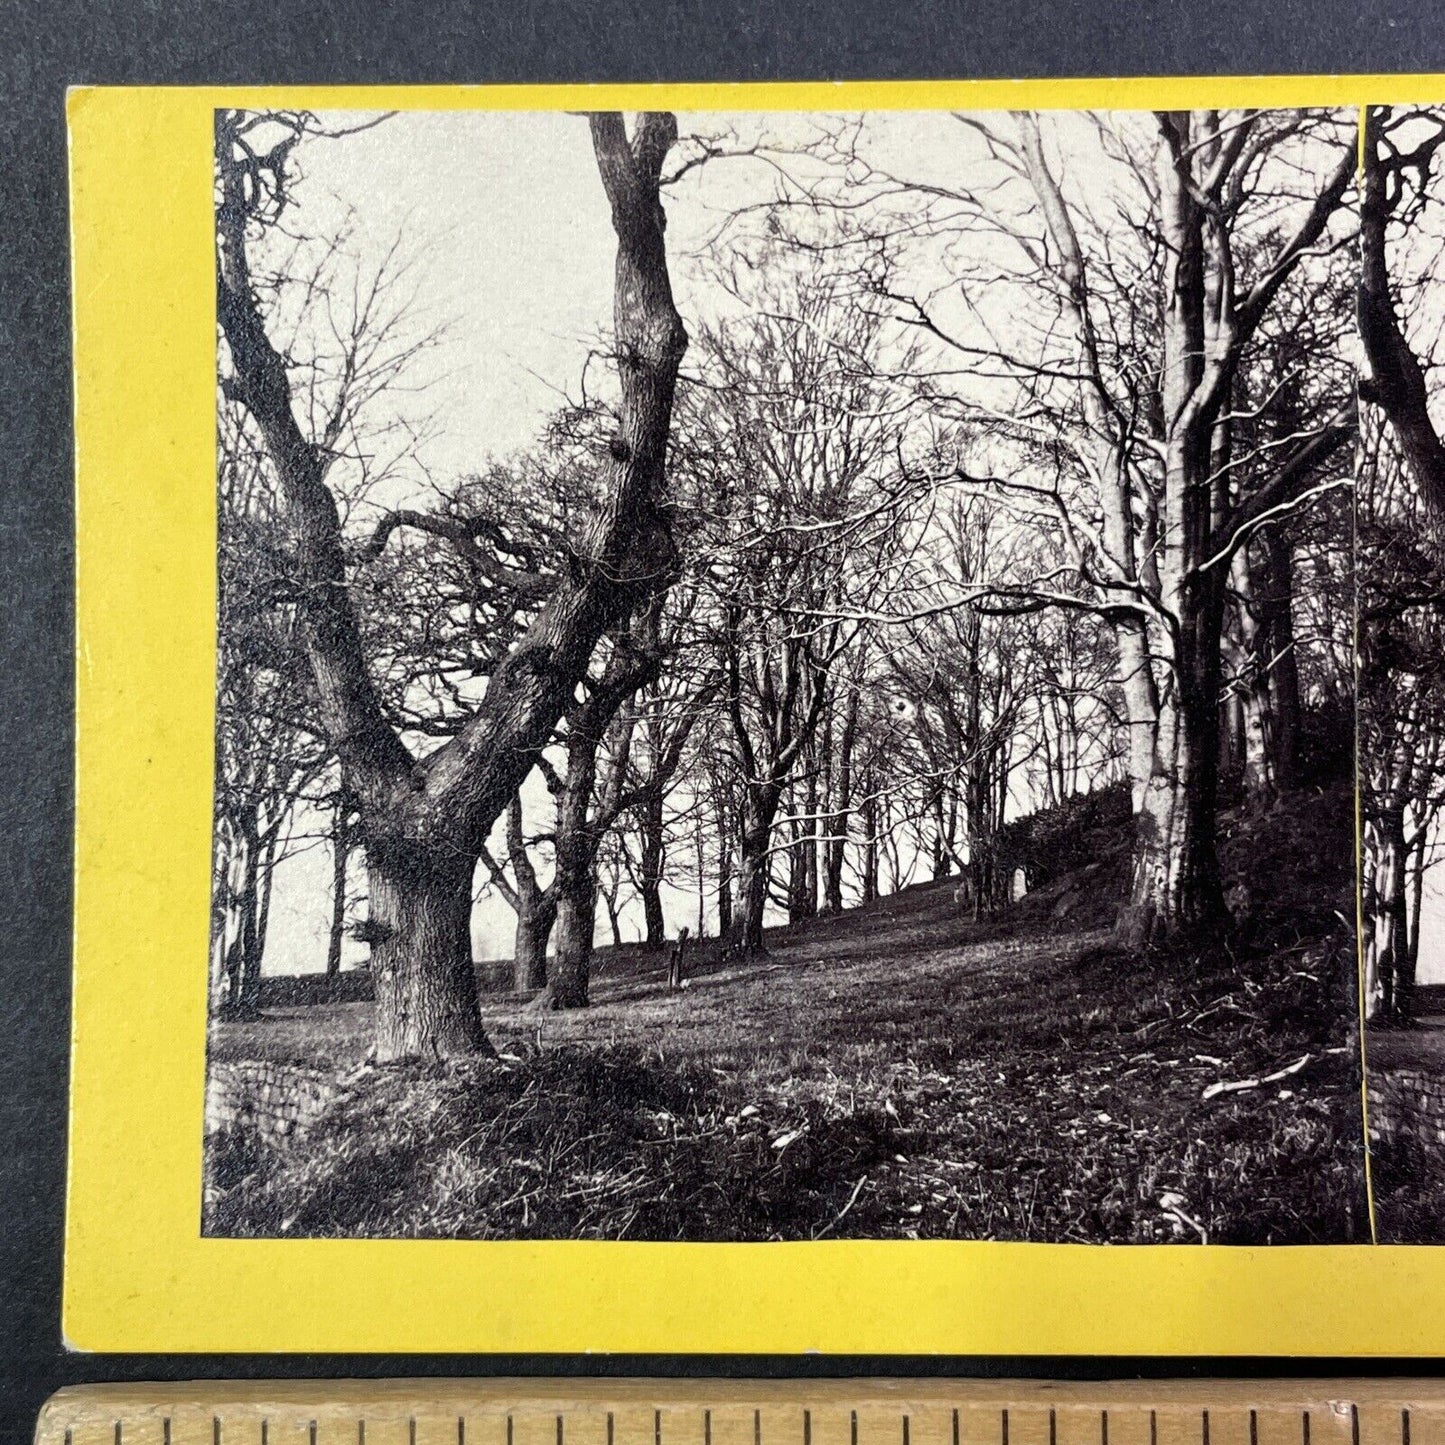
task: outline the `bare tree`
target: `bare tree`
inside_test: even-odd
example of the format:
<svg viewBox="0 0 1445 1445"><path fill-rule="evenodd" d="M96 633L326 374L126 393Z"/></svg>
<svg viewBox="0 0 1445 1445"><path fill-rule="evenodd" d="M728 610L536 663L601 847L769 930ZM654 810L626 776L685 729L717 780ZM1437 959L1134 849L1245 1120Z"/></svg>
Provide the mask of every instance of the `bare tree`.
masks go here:
<svg viewBox="0 0 1445 1445"><path fill-rule="evenodd" d="M513 649L491 671L485 695L461 732L420 757L386 719L362 644L338 508L325 480L347 416L334 414L310 434L298 421L288 362L267 333L265 304L250 265L249 248L260 230L275 223L291 199L293 151L320 127L305 113L259 115L223 110L216 117L218 317L224 344L223 386L252 416L277 474L289 562L298 583L295 604L298 642L315 682L321 726L341 761L356 800L358 829L368 859L372 958L377 997L375 1053L378 1058L463 1055L485 1049L469 950L473 874L489 831L546 744L599 640L668 582L675 564L663 478L676 374L687 340L670 291L657 178L677 134L673 116L646 112L629 131L617 113L590 117L594 152L618 237L614 313L620 419L604 503L562 573L525 582L525 568L480 527L476 538L488 572L536 593L540 608Z"/></svg>
<svg viewBox="0 0 1445 1445"><path fill-rule="evenodd" d="M497 862L485 846L481 855L492 884L516 915L513 955L513 988L519 992L535 993L545 988L547 980L547 950L557 911L556 889L541 886L524 831L524 808L520 788L508 805L505 830L507 852L504 863Z"/></svg>
<svg viewBox="0 0 1445 1445"><path fill-rule="evenodd" d="M1120 931L1133 944L1213 931L1225 916L1215 844L1223 635L1231 561L1257 533L1342 478L1331 468L1356 431L1348 387L1288 435L1261 435L1242 456L1239 419L1262 401L1248 389L1266 330L1285 331L1330 287L1351 225L1345 202L1355 176L1355 131L1347 115L1206 111L1119 118L1072 117L1067 151L1036 114L1018 114L1009 124L960 115L977 166L960 182L912 182L866 162L858 140L835 138L858 211L871 188L883 217L871 230L875 247L944 236L959 286L922 294L891 281L876 288L901 318L966 367L969 388L950 387L951 369L939 364L935 386L940 400L1000 441L987 476L960 464L955 480L994 489L1059 537L1076 589L1057 572L992 591L1023 606L1089 607L1112 624L1126 716L1137 831L1132 889Z"/></svg>
<svg viewBox="0 0 1445 1445"><path fill-rule="evenodd" d="M835 614L877 581L876 563L897 535L896 450L909 407L878 368L881 339L877 316L855 305L846 287L807 258L790 272L786 253L776 253L777 266L762 280L729 278L751 313L705 331L702 382L689 390L686 450L678 465L693 472L695 490L707 500L701 543L711 560L704 574L738 779L732 936L744 953L760 950L779 810L794 778L809 759L816 732L835 693L832 672L860 632L860 625ZM801 813L785 825L802 848L815 848L817 801L804 777Z"/></svg>
<svg viewBox="0 0 1445 1445"><path fill-rule="evenodd" d="M1445 464L1432 381L1435 315L1430 290L1442 247L1433 219L1439 204L1438 154L1445 141L1445 115L1436 109L1371 108L1364 121L1359 322L1366 366L1359 390L1366 411L1359 465L1358 525L1361 560L1359 647L1360 786L1363 829L1361 879L1366 1012L1372 1018L1408 1017L1411 1010L1419 925L1411 926L1410 894L1413 887L1415 916L1441 807L1441 741L1445 736L1445 671L1441 664L1445 602Z"/></svg>
<svg viewBox="0 0 1445 1445"><path fill-rule="evenodd" d="M276 597L286 591L286 572L271 542L276 500L269 470L249 442L233 408L226 406L220 418L218 489L218 642L215 781L213 795L212 1002L220 1017L251 1017L257 1008L274 872L308 789L323 778L333 758L317 727L312 695L276 615Z"/></svg>

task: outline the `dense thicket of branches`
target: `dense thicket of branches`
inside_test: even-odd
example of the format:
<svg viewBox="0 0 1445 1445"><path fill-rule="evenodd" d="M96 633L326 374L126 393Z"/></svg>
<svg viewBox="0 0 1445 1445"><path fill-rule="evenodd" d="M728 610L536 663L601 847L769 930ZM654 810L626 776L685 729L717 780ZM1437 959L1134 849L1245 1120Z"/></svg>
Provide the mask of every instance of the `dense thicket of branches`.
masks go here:
<svg viewBox="0 0 1445 1445"><path fill-rule="evenodd" d="M477 893L492 891L515 911L514 984L561 1007L585 1006L598 923L659 948L683 922L747 955L763 949L765 923L845 910L922 877L958 876L960 906L979 918L1006 904L1020 869L1006 824L1024 813L1128 779L1136 821L1133 880L1120 931L1136 947L1213 939L1228 923L1214 841L1222 788L1238 782L1262 810L1298 784L1305 733L1348 712L1351 691L1349 465L1356 424L1349 340L1356 254L1354 117L1341 112L875 117L711 123L679 142L672 116L592 116L591 143L617 242L608 387L561 408L523 454L479 457L465 476L400 479L422 426L399 383L432 337L407 325L398 251L365 285L337 286L348 238L319 237L319 267L288 247L298 154L348 140L312 115L221 112L216 130L221 415L222 584L216 955L217 1001L244 1010L259 974L268 881L299 818L333 846L332 955L360 875L383 1058L481 1049L469 923ZM686 195L723 220L686 255L668 258L663 200ZM688 340L671 287L685 272ZM1416 435L1410 465L1432 464Z"/></svg>
<svg viewBox="0 0 1445 1445"><path fill-rule="evenodd" d="M1445 651L1445 450L1440 439L1440 400L1435 379L1441 310L1435 283L1445 232L1441 219L1442 184L1438 154L1445 141L1445 111L1408 109L1371 111L1366 120L1362 196L1360 318L1365 364L1361 392L1365 407L1359 471L1360 607L1360 784L1363 827L1362 888L1366 1008L1372 1018L1409 1017L1418 958L1425 872L1437 856L1439 815L1445 796Z"/></svg>

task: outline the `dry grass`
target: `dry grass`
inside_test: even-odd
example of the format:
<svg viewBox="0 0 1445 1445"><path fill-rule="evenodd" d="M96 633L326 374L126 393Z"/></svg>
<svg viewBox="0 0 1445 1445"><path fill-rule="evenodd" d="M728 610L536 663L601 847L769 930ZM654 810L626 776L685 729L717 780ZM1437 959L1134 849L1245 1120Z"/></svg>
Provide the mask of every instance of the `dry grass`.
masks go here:
<svg viewBox="0 0 1445 1445"><path fill-rule="evenodd" d="M1318 1242L1366 1238L1351 945L1335 906L1348 898L1348 792L1342 788L1302 794L1265 818L1231 818L1226 864L1255 881L1255 909L1236 940L1205 958L1127 957L1109 949L1107 926L1127 863L1122 829L1101 827L1084 870L1064 875L990 926L960 922L947 884L917 888L867 909L771 935L769 958L743 966L705 955L686 993L666 994L663 962L634 950L603 953L591 1010L543 1015L510 998L487 1001L487 1026L503 1057L493 1064L364 1070L301 1147L272 1151L233 1137L215 1154L206 1229L216 1234L749 1239L898 1236L1100 1241ZM216 1054L355 1066L364 1052L369 1005L297 1009L217 1035ZM1306 1067L1279 1082L1204 1099L1209 1084L1254 1079L1308 1056Z"/></svg>

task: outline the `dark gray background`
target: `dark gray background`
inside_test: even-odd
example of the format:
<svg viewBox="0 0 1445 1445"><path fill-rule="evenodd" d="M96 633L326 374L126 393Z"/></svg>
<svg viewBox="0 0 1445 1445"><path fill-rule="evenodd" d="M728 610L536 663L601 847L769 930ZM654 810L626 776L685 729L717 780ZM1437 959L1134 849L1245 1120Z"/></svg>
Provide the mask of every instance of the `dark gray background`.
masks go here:
<svg viewBox="0 0 1445 1445"><path fill-rule="evenodd" d="M1433 0L1174 0L999 0L985 5L924 0L619 0L529 0L388 4L381 0L302 0L298 3L0 0L0 937L0 1441L27 1439L42 1398L68 1381L202 1376L547 1373L837 1374L858 1372L1008 1374L1281 1373L1281 1362L706 1358L65 1356L57 1330L64 1166L71 838L71 473L69 320L63 95L75 83L447 82L978 77L1223 73L1445 71L1445 19ZM1362 1366L1327 1360L1298 1367L1311 1374L1358 1372ZM1421 1368L1383 1363L1371 1371Z"/></svg>

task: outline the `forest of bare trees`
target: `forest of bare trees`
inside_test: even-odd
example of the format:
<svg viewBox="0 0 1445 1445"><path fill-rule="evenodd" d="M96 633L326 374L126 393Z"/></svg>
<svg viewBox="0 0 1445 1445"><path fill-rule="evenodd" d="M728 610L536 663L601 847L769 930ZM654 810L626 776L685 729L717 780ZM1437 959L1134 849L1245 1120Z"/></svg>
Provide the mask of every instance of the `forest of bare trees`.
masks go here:
<svg viewBox="0 0 1445 1445"><path fill-rule="evenodd" d="M1067 1226L1013 1218L948 1228L1039 1237L1349 1237L1358 1224L1359 1142L1325 1098L1349 1097L1355 1002L1347 885L1355 688L1352 484L1357 446L1356 293L1363 252L1368 473L1382 516L1410 477L1424 500L1405 526L1416 546L1445 482L1406 333L1371 278L1445 137L1377 117L1362 187L1354 112L550 117L545 132L577 194L539 185L536 214L507 217L515 324L560 278L522 263L528 224L584 227L594 300L521 445L499 449L435 396L488 386L513 362L461 319L408 230L379 241L365 185L323 204L316 174L346 177L348 147L396 145L427 173L420 118L222 111L216 118L220 642L212 967L213 1059L269 1055L266 1041L301 1026L319 1056L383 1064L525 1069L551 1027L585 1055L666 1009L710 1008L711 1076L740 1082L750 1014L718 992L733 983L787 994L794 1019L839 996L822 963L856 958L893 976L849 1015L860 1040L887 1014L894 1071L929 1054L901 1001L967 943L990 968L1038 928L1042 1028L1100 1027L1200 1102L1220 1073L1232 1099L1281 1062L1319 1088L1285 1092L1278 1107L1313 1109L1303 1152L1259 1145L1238 1184L1267 1155L1295 1181L1248 1223L1152 1181ZM1411 694L1379 708L1366 903L1373 998L1394 1009L1406 991L1404 906L1438 790L1420 680L1398 664L1416 625L1364 609L1365 672ZM866 1230L866 1188L817 1183L817 1208ZM320 1006L278 1014L268 979L318 974ZM824 1127L811 1113L761 1146L775 1172ZM1195 1034L1177 1058L1154 1059L1145 1005ZM1280 880L1281 850L1324 859L1303 902ZM1169 1174L1170 1123L1131 1125L1132 1179L1150 1137ZM818 1065L866 1093L863 1043ZM766 1109L741 1102L705 1115L732 1139ZM894 934L916 901L931 908L924 942ZM793 1090L812 1067L802 1045L776 1067ZM988 1034L1024 1056L1028 1028L1013 1021ZM225 1190L262 1177L250 1155ZM570 1056L573 1081L604 1064Z"/></svg>
<svg viewBox="0 0 1445 1445"><path fill-rule="evenodd" d="M1445 536L1445 454L1438 382L1442 294L1438 273L1444 238L1440 149L1445 143L1445 113L1437 108L1374 108L1365 116L1361 194L1361 280L1359 294L1362 417L1357 486L1359 557L1359 786L1361 821L1362 988L1370 1030L1365 1058L1380 1119L1373 1122L1380 1237L1390 1242L1438 1242L1445 1237L1445 1166L1426 1120L1395 1102L1439 1073L1441 913L1431 879L1440 855L1441 808L1445 800L1445 675L1442 671L1442 540Z"/></svg>
<svg viewBox="0 0 1445 1445"><path fill-rule="evenodd" d="M1445 448L1440 441L1430 378L1440 302L1431 289L1439 254L1439 178L1436 152L1445 141L1445 116L1434 112L1376 110L1367 117L1362 195L1360 321L1365 367L1361 390L1364 407L1358 504L1361 551L1361 785L1365 831L1362 873L1366 1006L1371 1017L1397 1018L1410 1016L1419 948L1424 875L1437 845L1445 724L1440 669L1440 533L1445 521Z"/></svg>

